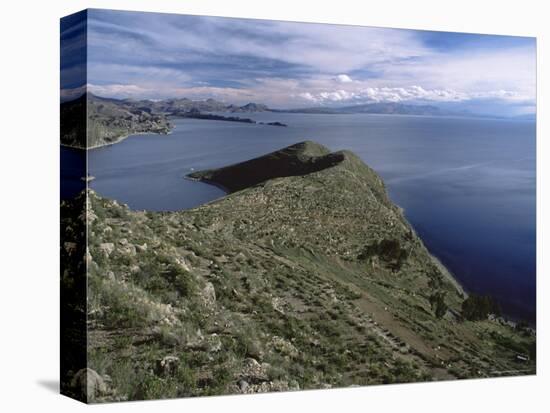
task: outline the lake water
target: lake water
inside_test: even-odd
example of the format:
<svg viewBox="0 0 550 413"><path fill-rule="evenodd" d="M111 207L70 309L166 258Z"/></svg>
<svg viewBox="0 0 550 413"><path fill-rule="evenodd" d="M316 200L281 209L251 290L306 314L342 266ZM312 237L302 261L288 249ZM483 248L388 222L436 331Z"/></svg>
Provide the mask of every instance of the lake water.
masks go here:
<svg viewBox="0 0 550 413"><path fill-rule="evenodd" d="M139 135L112 146L91 150L88 156L89 173L97 178L90 185L100 194L127 203L132 209L173 210L190 208L225 195L220 189L203 183L185 180L184 176L194 170L217 167L252 158L297 142L309 139L327 146L332 150L351 149L382 176L393 201L403 208L407 217L429 248L455 275L468 291L495 296L507 314L535 321L536 183L536 151L535 122L529 121L378 115L322 115L257 113L242 115L261 121L279 121L288 124L288 128L229 122L186 119L173 120L176 127L172 135Z"/></svg>

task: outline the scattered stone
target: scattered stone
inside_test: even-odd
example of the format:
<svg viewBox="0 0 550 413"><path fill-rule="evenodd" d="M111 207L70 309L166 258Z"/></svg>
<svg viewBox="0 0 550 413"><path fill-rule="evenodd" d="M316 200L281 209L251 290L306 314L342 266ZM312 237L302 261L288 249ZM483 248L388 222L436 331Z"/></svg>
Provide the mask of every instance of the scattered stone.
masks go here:
<svg viewBox="0 0 550 413"><path fill-rule="evenodd" d="M118 249L120 253L124 254L125 255L135 256L136 254L136 249L134 245L133 244L125 243Z"/></svg>
<svg viewBox="0 0 550 413"><path fill-rule="evenodd" d="M243 394L247 390L249 386L248 382L243 379L242 379L238 381L238 384L239 388Z"/></svg>
<svg viewBox="0 0 550 413"><path fill-rule="evenodd" d="M185 346L190 350L205 350L206 348L204 336L201 330L197 329L198 330L194 333L189 334L186 338Z"/></svg>
<svg viewBox="0 0 550 413"><path fill-rule="evenodd" d="M280 353L292 357L298 357L299 352L295 346L287 340L278 336L273 336L271 342L274 349Z"/></svg>
<svg viewBox="0 0 550 413"><path fill-rule="evenodd" d="M100 251L108 257L109 257L112 252L113 252L115 248L114 243L101 243L99 246Z"/></svg>
<svg viewBox="0 0 550 413"><path fill-rule="evenodd" d="M208 337L207 341L208 351L211 352L217 352L221 351L222 347L222 343L220 338L215 332Z"/></svg>
<svg viewBox="0 0 550 413"><path fill-rule="evenodd" d="M246 259L246 257L244 253L240 252L235 256L235 260L239 262L244 262Z"/></svg>
<svg viewBox="0 0 550 413"><path fill-rule="evenodd" d="M207 307L211 307L215 305L216 299L215 287L214 286L211 282L206 282L204 287L201 292L201 297L203 301L203 302Z"/></svg>
<svg viewBox="0 0 550 413"><path fill-rule="evenodd" d="M279 313L284 315L285 314L284 307L285 303L283 299L279 297L273 297L272 300L272 305L275 311L279 312Z"/></svg>
<svg viewBox="0 0 550 413"><path fill-rule="evenodd" d="M260 364L256 359L252 358L246 358L243 363L243 368L241 372L240 377L245 380L249 383L256 384L263 382L270 380L269 379L267 372L270 366L268 363L264 363Z"/></svg>
<svg viewBox="0 0 550 413"><path fill-rule="evenodd" d="M148 243L141 244L143 245L136 244L135 247L138 252L146 252L148 247L147 244Z"/></svg>

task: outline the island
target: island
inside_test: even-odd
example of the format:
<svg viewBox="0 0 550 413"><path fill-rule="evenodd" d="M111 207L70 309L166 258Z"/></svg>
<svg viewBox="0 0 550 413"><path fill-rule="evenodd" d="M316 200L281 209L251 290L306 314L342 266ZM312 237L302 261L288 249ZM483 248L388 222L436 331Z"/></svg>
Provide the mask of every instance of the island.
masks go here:
<svg viewBox="0 0 550 413"><path fill-rule="evenodd" d="M62 202L62 273L78 272L83 258L87 265L88 307L77 309L78 314L86 314L88 351L87 358L88 376L104 386L92 395L94 401L106 401L325 388L347 386L535 374L535 330L504 320L489 299L466 294L448 271L430 253L398 207L389 198L381 177L352 152L345 150L334 152L310 140L259 157L217 169L193 172L188 178L225 187L227 196L190 210L167 212L136 211L87 189L75 200ZM80 248L75 233L88 233L88 249ZM70 292L74 281L65 276L61 287ZM85 204L88 214L73 212ZM96 372L108 372L109 380Z"/></svg>
<svg viewBox="0 0 550 413"><path fill-rule="evenodd" d="M234 116L226 116L218 114L210 113L204 113L197 109L191 109L191 110L182 112L180 111L170 114L175 117L187 118L209 120L228 121L233 122L239 122L244 123L265 125L286 127L287 125L283 123L279 122L258 122L253 120L249 118L245 118ZM249 106L250 104L246 105Z"/></svg>

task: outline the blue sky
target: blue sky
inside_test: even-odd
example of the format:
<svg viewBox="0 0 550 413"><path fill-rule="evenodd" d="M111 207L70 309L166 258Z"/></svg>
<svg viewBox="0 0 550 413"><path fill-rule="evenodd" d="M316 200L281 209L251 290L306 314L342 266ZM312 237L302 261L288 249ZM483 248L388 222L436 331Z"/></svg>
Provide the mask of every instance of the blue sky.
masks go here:
<svg viewBox="0 0 550 413"><path fill-rule="evenodd" d="M156 99L182 97L196 99L215 98L229 103L242 104L252 101L265 103L274 108L350 105L373 102L391 102L433 104L455 109L506 115L534 114L536 93L536 44L534 38L469 34L333 25L101 10L88 10L87 23L88 57L87 68L87 88L97 94L111 97ZM63 94L71 97L79 88L69 74L75 70L76 63L65 65L62 79ZM70 50L76 41L68 38L64 49Z"/></svg>

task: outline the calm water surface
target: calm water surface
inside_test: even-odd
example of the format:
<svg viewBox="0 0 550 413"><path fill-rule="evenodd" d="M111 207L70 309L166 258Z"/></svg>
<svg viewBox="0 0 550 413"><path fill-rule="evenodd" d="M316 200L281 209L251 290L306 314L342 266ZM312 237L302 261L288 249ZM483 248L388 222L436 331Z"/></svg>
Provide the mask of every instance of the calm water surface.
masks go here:
<svg viewBox="0 0 550 413"><path fill-rule="evenodd" d="M245 115L261 121L280 121L288 124L288 128L217 121L184 119L174 121L176 128L170 136L142 135L130 138L118 144L90 151L88 158L89 173L97 178L90 185L99 193L126 203L133 209L172 210L191 208L224 195L221 190L213 186L183 179L185 175L194 170L217 167L252 158L306 139L317 141L333 150L351 149L383 177L393 201L404 208L407 217L433 254L439 257L469 291L494 295L508 315L535 320L535 206L536 202L535 123L530 121L378 115L320 115L259 113Z"/></svg>

